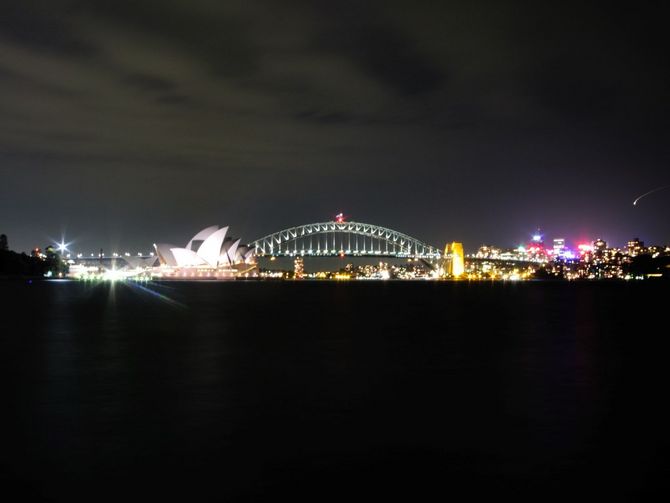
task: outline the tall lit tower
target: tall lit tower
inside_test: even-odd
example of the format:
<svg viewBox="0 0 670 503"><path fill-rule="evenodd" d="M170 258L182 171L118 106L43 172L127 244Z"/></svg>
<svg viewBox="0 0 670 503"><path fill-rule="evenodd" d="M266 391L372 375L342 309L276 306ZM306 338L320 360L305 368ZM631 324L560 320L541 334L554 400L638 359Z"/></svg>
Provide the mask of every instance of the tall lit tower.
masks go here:
<svg viewBox="0 0 670 503"><path fill-rule="evenodd" d="M529 248L536 247L543 250L544 249L544 245L543 234L542 234L540 229L538 228L534 234L533 234L531 243L528 244Z"/></svg>

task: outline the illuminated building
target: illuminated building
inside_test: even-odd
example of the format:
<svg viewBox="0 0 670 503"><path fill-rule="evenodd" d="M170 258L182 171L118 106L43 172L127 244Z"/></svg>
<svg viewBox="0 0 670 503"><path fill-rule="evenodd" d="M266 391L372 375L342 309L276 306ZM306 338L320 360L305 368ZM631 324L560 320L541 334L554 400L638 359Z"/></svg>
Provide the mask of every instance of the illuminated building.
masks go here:
<svg viewBox="0 0 670 503"><path fill-rule="evenodd" d="M526 255L529 260L542 260L546 259L547 251L544 245L543 236L541 233L540 229L537 229L531 240L525 248Z"/></svg>
<svg viewBox="0 0 670 503"><path fill-rule="evenodd" d="M602 257L604 253L607 248L607 243L603 240L600 238L593 242L593 251L594 255L598 257Z"/></svg>
<svg viewBox="0 0 670 503"><path fill-rule="evenodd" d="M167 244L155 244L154 246L163 271L163 276L179 278L186 278L233 277L242 272L247 272L255 266L254 250L248 246L242 245L239 238L226 237L229 227L211 226L197 233L183 248Z"/></svg>
<svg viewBox="0 0 670 503"><path fill-rule="evenodd" d="M158 244L154 245L161 264L173 267L226 267L241 263L249 263L253 257L253 250L240 244L241 240L230 237L226 237L229 227L212 226L205 229L196 234L188 243L186 247L182 248L167 244Z"/></svg>
<svg viewBox="0 0 670 503"><path fill-rule="evenodd" d="M644 246L644 242L640 241L639 238L635 238L627 243L627 247L628 255L634 257L640 254L645 252Z"/></svg>
<svg viewBox="0 0 670 503"><path fill-rule="evenodd" d="M558 238L553 240L553 252L555 256L562 256L564 253L566 249L565 244L565 239L561 238Z"/></svg>
<svg viewBox="0 0 670 503"><path fill-rule="evenodd" d="M533 247L533 246L537 247L544 248L544 244L543 237L539 228L536 232L532 237L532 241L529 245L529 247Z"/></svg>
<svg viewBox="0 0 670 503"><path fill-rule="evenodd" d="M303 279L304 273L304 262L303 257L299 256L295 258L294 263L294 278L297 279Z"/></svg>

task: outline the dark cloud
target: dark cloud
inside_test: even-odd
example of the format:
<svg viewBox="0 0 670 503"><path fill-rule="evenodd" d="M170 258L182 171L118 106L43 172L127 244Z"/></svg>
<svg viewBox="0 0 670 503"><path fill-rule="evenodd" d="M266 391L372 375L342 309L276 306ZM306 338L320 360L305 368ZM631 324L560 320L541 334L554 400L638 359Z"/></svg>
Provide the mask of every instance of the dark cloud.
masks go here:
<svg viewBox="0 0 670 503"><path fill-rule="evenodd" d="M159 6L149 1L119 0L114 2L94 3L84 6L88 15L122 32L126 30L141 33L149 37L155 37L157 43L176 50L182 51L198 61L206 63L212 71L223 77L237 77L249 74L256 69L260 53L256 50L250 29L254 9L245 7L243 2L226 3L232 8L225 9L225 4L200 0L189 2L169 0L161 2Z"/></svg>
<svg viewBox="0 0 670 503"><path fill-rule="evenodd" d="M84 39L76 34L75 23L71 16L77 11L73 7L73 2L65 2L44 0L40 1L28 0L20 2L8 2L2 5L2 15L0 15L0 34L5 38L12 41L41 51L62 53L80 56L92 56L95 52L95 48Z"/></svg>
<svg viewBox="0 0 670 503"><path fill-rule="evenodd" d="M127 84L143 91L154 92L168 92L172 91L176 88L176 84L169 80L158 76L139 73L133 73L126 76L122 81Z"/></svg>
<svg viewBox="0 0 670 503"><path fill-rule="evenodd" d="M301 120L318 124L323 124L327 125L332 124L337 124L350 123L356 120L355 116L341 113L331 112L323 112L312 110L308 111L305 111L295 114L295 118Z"/></svg>
<svg viewBox="0 0 670 503"><path fill-rule="evenodd" d="M27 249L58 225L102 241L108 227L136 247L154 240L174 240L211 221L240 223L239 234L251 238L282 226L325 217L342 210L359 219L397 227L434 243L459 238L471 247L483 241L517 241L519 230L539 226L568 233L566 222L590 220L584 225L622 241L635 231L639 215L626 213L627 190L636 193L666 182L668 151L668 68L664 63L665 7L641 7L634 12L570 2L553 5L530 2L362 2L165 0L159 3L147 0L89 1L46 0L8 3L0 17L0 202L3 229L17 246ZM670 241L667 223L654 221L647 240ZM104 229L89 224L97 219L105 222Z"/></svg>
<svg viewBox="0 0 670 503"><path fill-rule="evenodd" d="M383 13L361 2L342 2L323 4L320 17L325 28L316 35L315 43L322 50L338 52L353 60L364 71L401 94L414 95L434 91L440 88L444 81L443 68L436 62L431 61L417 49L416 44L411 38L401 32L390 27L385 21Z"/></svg>

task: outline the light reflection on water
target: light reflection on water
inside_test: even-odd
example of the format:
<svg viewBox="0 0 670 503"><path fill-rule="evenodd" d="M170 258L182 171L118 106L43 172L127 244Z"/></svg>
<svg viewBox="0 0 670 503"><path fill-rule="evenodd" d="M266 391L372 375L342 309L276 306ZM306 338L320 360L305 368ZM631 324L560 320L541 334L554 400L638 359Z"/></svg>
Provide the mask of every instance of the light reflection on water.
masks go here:
<svg viewBox="0 0 670 503"><path fill-rule="evenodd" d="M653 330L653 321L662 310L666 285L570 284L365 283L361 284L232 282L226 283L92 284L56 282L16 283L0 283L6 317L0 357L10 435L3 478L10 485L31 487L34 493L58 496L91 491L102 499L125 493L132 484L148 494L191 496L215 491L228 498L291 494L296 497L343 496L358 484L368 496L413 495L466 487L474 495L503 494L555 496L569 494L585 483L585 494L607 494L614 499L656 489L667 463L659 456L668 449L667 414L658 400L665 388L664 359L669 344Z"/></svg>

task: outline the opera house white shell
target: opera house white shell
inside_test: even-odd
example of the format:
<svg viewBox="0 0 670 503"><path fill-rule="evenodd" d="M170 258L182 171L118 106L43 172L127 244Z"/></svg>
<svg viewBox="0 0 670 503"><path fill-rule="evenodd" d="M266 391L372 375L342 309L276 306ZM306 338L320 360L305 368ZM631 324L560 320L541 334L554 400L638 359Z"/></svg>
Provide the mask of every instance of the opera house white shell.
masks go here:
<svg viewBox="0 0 670 503"><path fill-rule="evenodd" d="M186 269L190 271L197 270L209 270L237 272L247 269L247 271L255 265L254 249L242 244L240 238L226 237L229 227L210 226L199 232L189 241L185 247L179 247L168 244L154 244L155 249L162 266L170 268Z"/></svg>

